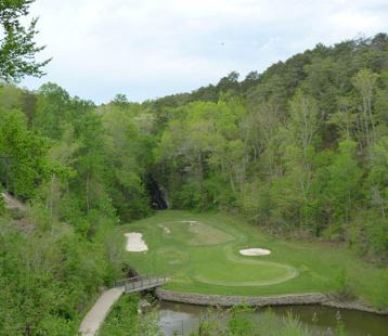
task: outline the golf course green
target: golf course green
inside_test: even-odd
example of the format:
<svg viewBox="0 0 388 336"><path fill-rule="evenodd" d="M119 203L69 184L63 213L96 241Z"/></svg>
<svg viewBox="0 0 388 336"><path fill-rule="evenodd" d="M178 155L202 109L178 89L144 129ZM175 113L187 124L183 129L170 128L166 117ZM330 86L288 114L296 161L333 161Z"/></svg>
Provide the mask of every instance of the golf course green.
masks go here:
<svg viewBox="0 0 388 336"><path fill-rule="evenodd" d="M318 292L339 294L358 297L371 304L378 307L388 306L388 270L359 259L354 251L337 246L318 242L296 241L276 238L262 232L259 226L254 226L236 217L217 213L207 213L203 214L169 210L158 213L152 217L124 225L120 228L123 234L133 232L142 233L149 250L145 252L127 252L129 263L140 274L158 274L170 276L170 280L164 288L177 291L227 295L269 295ZM271 255L259 256L242 256L239 251L246 248L263 248L271 251Z"/></svg>

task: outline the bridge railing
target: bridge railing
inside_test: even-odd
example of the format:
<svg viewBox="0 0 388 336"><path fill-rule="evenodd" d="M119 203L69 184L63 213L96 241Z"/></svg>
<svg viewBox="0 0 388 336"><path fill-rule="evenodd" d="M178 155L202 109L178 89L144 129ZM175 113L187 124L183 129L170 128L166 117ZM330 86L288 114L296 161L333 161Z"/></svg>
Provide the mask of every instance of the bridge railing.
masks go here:
<svg viewBox="0 0 388 336"><path fill-rule="evenodd" d="M138 290L136 289L147 288L156 286L160 286L168 281L168 277L164 276L136 276L134 277L118 280L115 283L115 287L125 287L125 291Z"/></svg>

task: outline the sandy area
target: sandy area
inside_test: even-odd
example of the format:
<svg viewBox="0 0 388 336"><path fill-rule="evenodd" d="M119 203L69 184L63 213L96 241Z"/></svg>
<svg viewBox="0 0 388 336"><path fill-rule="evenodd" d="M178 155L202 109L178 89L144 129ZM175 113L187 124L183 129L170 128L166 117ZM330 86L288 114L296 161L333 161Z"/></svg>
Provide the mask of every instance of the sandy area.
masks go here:
<svg viewBox="0 0 388 336"><path fill-rule="evenodd" d="M246 256L261 256L270 255L271 253L271 251L267 249L259 248L249 248L247 249L242 249L239 251L241 255Z"/></svg>
<svg viewBox="0 0 388 336"><path fill-rule="evenodd" d="M144 252L148 251L148 247L142 237L142 233L131 232L133 233L126 233L125 236L127 239L126 250L129 252Z"/></svg>

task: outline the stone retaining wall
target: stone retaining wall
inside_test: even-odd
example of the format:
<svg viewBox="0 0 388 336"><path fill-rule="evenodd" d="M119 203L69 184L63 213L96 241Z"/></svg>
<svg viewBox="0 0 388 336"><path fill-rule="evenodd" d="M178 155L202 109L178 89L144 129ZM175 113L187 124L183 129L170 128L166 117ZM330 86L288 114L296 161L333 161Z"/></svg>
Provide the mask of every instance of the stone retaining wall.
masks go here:
<svg viewBox="0 0 388 336"><path fill-rule="evenodd" d="M379 314L387 315L388 311L378 310L358 302L341 302L330 296L320 293L295 294L271 296L231 296L213 295L178 292L157 288L155 291L157 298L161 300L175 302L197 305L210 306L229 307L237 305L245 305L253 307L278 306L297 305L319 305L343 309L348 309L357 310Z"/></svg>
<svg viewBox="0 0 388 336"><path fill-rule="evenodd" d="M328 307L343 309L356 310L371 313L382 315L388 315L388 310L380 310L369 306L357 301L353 302L342 302L337 300L333 300L329 298L327 298L329 299L321 304Z"/></svg>

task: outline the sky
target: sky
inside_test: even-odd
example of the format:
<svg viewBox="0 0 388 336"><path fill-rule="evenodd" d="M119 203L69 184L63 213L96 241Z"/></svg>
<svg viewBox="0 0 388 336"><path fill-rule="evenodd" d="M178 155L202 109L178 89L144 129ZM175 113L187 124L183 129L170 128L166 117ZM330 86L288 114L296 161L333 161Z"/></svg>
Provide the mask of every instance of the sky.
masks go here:
<svg viewBox="0 0 388 336"><path fill-rule="evenodd" d="M274 63L322 43L328 45L359 37L369 37L379 32L388 32L388 0L65 0L37 0L31 7L31 17L39 17L37 42L41 45L46 45L46 49L38 55L38 59L53 58L46 68L47 75L41 79L27 78L20 85L32 90L38 89L41 84L49 81L57 83L73 95L99 103L109 102L118 93L125 94L130 101L142 101L176 93L192 91L202 86L217 82L232 71L238 71L242 78L251 71L261 72Z"/></svg>

